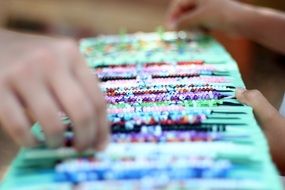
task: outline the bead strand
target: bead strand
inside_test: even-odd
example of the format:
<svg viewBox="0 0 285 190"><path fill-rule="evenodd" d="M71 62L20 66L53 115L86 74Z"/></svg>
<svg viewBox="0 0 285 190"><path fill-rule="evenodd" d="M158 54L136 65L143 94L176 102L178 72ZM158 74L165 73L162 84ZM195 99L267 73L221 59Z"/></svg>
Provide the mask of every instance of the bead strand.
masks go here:
<svg viewBox="0 0 285 190"><path fill-rule="evenodd" d="M105 98L107 102L108 103L112 104L123 103L131 103L152 102L158 102L169 101L180 102L186 100L207 100L220 99L227 96L215 91L210 91L208 92L197 92L193 93L193 92L180 93L168 94L164 93L160 94L149 94L139 95L133 96L135 95L127 96L122 96L124 95L113 97L107 97Z"/></svg>
<svg viewBox="0 0 285 190"><path fill-rule="evenodd" d="M133 105L125 103L111 104L107 107L112 108L124 108L128 107L137 106L137 108L145 107L162 106L168 106L177 105L185 107L209 107L216 106L220 104L224 104L222 100L186 100L182 102L165 101L163 102L152 102L134 103Z"/></svg>

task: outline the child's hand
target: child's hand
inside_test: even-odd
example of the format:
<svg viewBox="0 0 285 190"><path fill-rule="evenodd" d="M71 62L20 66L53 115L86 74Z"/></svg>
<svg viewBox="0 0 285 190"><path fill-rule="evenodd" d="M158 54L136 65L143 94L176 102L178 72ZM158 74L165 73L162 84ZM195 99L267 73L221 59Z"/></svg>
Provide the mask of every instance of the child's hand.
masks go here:
<svg viewBox="0 0 285 190"><path fill-rule="evenodd" d="M285 173L285 134L285 118L280 115L279 113L268 101L258 90L253 90L237 89L236 94L237 99L242 103L246 104L253 107L254 112L259 123L268 140L272 157L274 161L279 169L281 173Z"/></svg>
<svg viewBox="0 0 285 190"><path fill-rule="evenodd" d="M182 30L202 27L209 29L217 29L222 30L228 32L234 32L234 20L238 17L238 13L242 7L240 3L230 0L173 0L169 8L167 16L167 26L171 29Z"/></svg>
<svg viewBox="0 0 285 190"><path fill-rule="evenodd" d="M32 135L30 129L32 123L30 115L25 111L28 110L41 125L46 135L48 144L52 147L63 145L63 134L65 129L58 115L59 111L64 111L71 119L75 126L74 130L75 134L75 146L80 150L90 147L101 148L107 143L108 129L106 118L106 106L103 96L100 91L96 77L92 75L78 49L75 41L68 39L58 39L17 33L4 31L0 31L0 101L0 124L19 145L28 146L35 145L36 141Z"/></svg>

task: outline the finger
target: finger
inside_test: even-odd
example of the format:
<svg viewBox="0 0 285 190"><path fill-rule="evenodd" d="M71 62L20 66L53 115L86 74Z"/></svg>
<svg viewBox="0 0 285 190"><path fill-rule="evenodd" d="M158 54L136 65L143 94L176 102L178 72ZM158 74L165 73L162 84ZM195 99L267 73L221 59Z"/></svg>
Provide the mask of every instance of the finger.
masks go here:
<svg viewBox="0 0 285 190"><path fill-rule="evenodd" d="M78 82L71 74L66 71L62 71L64 72L59 72L55 75L50 83L54 94L59 102L65 113L69 116L72 121L74 125L75 139L75 145L78 150L83 150L91 146L94 138L95 130L94 126L96 125L94 119L95 112L91 102L88 97L84 92L84 91L80 86Z"/></svg>
<svg viewBox="0 0 285 190"><path fill-rule="evenodd" d="M94 117L96 120L96 125L95 134L94 145L96 149L104 149L104 148L108 142L109 126L107 121L106 106L105 100L101 91L98 84L99 83L97 77L93 74L91 72L86 65L86 64L82 57L80 55L80 60L81 64L76 64L77 67L75 69L75 75L78 80L82 86L82 87L92 102L93 107L94 105L95 113Z"/></svg>
<svg viewBox="0 0 285 190"><path fill-rule="evenodd" d="M236 97L240 102L250 106L252 107L254 111L257 118L261 124L261 126L265 126L273 120L279 115L278 111L274 108L262 94L257 90L247 90L238 88L236 91Z"/></svg>
<svg viewBox="0 0 285 190"><path fill-rule="evenodd" d="M99 151L106 149L107 145L109 144L110 138L110 123L105 119L100 119L99 122L100 120L100 125L102 126L106 126L105 128L101 128L98 133L95 140L94 145L95 149Z"/></svg>
<svg viewBox="0 0 285 190"><path fill-rule="evenodd" d="M173 26L178 18L182 15L196 7L197 0L175 0L173 1L172 1L167 12L167 26L171 28L173 28Z"/></svg>
<svg viewBox="0 0 285 190"><path fill-rule="evenodd" d="M26 105L28 110L32 116L36 118L40 124L45 134L48 146L53 148L61 146L63 143L64 131L64 127L58 115L59 109L49 90L44 82L27 80L20 80L15 85L17 91L22 98Z"/></svg>
<svg viewBox="0 0 285 190"><path fill-rule="evenodd" d="M36 117L35 116L32 112L32 111L27 108L26 109L26 105L24 106L25 108L25 112L31 124L32 123L36 123L37 121Z"/></svg>
<svg viewBox="0 0 285 190"><path fill-rule="evenodd" d="M180 15L184 13L191 8L192 8L196 5L196 1L198 0L175 0L173 1L172 1L167 12L168 18L171 20L175 20Z"/></svg>
<svg viewBox="0 0 285 190"><path fill-rule="evenodd" d="M178 30L184 30L196 28L203 27L203 9L200 9L193 12L186 14L182 15L174 24L175 29Z"/></svg>
<svg viewBox="0 0 285 190"><path fill-rule="evenodd" d="M32 134L30 129L31 125L25 114L25 112L22 106L14 94L10 91L6 89L6 90L1 91L0 112L0 122L5 130L10 136L18 145L30 147L31 146L35 146L37 143L35 138Z"/></svg>
<svg viewBox="0 0 285 190"><path fill-rule="evenodd" d="M285 133L284 128L285 120L278 112L268 101L258 90L254 90L236 89L236 96L239 101L253 107L256 116L260 123L260 124L264 131L270 146L270 150L273 160L277 165L279 169L285 171L284 159L282 159L285 155L279 154L283 152L284 148L282 141L284 138L283 134Z"/></svg>

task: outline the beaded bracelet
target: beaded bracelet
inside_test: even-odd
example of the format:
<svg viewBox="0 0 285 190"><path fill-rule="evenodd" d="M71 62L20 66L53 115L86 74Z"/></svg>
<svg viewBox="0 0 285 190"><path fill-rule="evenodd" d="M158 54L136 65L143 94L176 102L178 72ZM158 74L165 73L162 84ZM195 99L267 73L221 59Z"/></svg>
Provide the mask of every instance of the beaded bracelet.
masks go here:
<svg viewBox="0 0 285 190"><path fill-rule="evenodd" d="M136 168L148 168L152 167L159 168L158 165L169 168L175 168L176 166L174 163L185 163L192 168L212 168L218 169L216 168L230 167L231 163L227 158L226 160L220 159L218 160L214 158L209 157L197 156L178 156L180 157L174 156L165 155L162 157L155 157L151 155L146 157L125 155L123 156L113 156L109 158L105 156L101 157L97 156L91 156L84 158L72 158L65 161L57 164L56 168L56 172L73 172L78 173L81 171L94 171L98 170L98 173L101 173L103 170L110 171L111 168L116 168L121 170L125 170L126 165L130 165L131 163L136 164ZM164 163L170 162L174 165L168 165ZM114 165L110 164L111 161Z"/></svg>
<svg viewBox="0 0 285 190"><path fill-rule="evenodd" d="M75 184L81 183L85 181L108 180L134 180L141 179L148 176L151 172L154 178L160 179L162 172L167 179L174 179L178 180L189 179L197 179L206 177L209 179L218 179L229 178L231 175L231 171L235 166L227 159L222 159L216 160L212 158L190 157L176 157L156 156L155 160L152 157L140 158L124 156L126 157L122 157L109 159L86 158L80 159L78 158L67 160L61 163L57 164L55 169L56 175L56 179L62 182L63 181L71 182Z"/></svg>
<svg viewBox="0 0 285 190"><path fill-rule="evenodd" d="M177 102L170 101L156 102L146 102L130 104L125 103L111 104L110 103L109 108L123 108L135 106L140 107L153 107L164 106L168 106L177 105L185 107L211 107L216 106L221 104L221 105L225 102L222 100L184 100L185 101Z"/></svg>
<svg viewBox="0 0 285 190"><path fill-rule="evenodd" d="M110 114L115 114L124 113L126 114L136 112L145 112L143 113L150 112L158 112L175 111L184 112L186 111L191 113L189 114L197 113L201 113L210 114L211 112L211 110L210 109L196 110L189 110L186 108L180 105L172 105L170 106L163 106L145 107L141 107L143 108L137 107L130 107L118 108L109 106L108 110L106 111Z"/></svg>
<svg viewBox="0 0 285 190"><path fill-rule="evenodd" d="M152 102L156 105L164 105L164 103L167 105L174 105L178 104L180 105L189 106L193 105L194 106L198 106L203 104L205 106L209 105L213 103L213 105L216 105L220 102L215 102L212 100L218 100L226 96L220 95L216 95L212 96L215 98L210 98L210 95L206 94L208 95L200 95L202 96L193 95L192 97L187 95L187 98L185 95L165 96L160 96L143 98L135 96L131 97L124 97L120 98L108 97L106 99L109 104L113 104L114 105L126 103L126 104L135 105L144 105L149 103ZM212 102L202 102L202 100L208 100Z"/></svg>
<svg viewBox="0 0 285 190"><path fill-rule="evenodd" d="M149 82L155 85L158 84L181 84L198 83L224 83L229 82L229 79L227 77L209 76L199 76L201 77L183 78L173 78L155 79L151 79Z"/></svg>
<svg viewBox="0 0 285 190"><path fill-rule="evenodd" d="M221 84L208 84L210 83L202 84L192 83L190 83L186 84L160 84L158 85L150 84L142 86L124 87L107 87L103 89L118 90L140 90L154 88L173 88L209 88L207 87L215 88L223 90L231 89L235 89L235 87L234 86L230 86Z"/></svg>
<svg viewBox="0 0 285 190"><path fill-rule="evenodd" d="M169 93L176 92L180 93L193 92L206 92L213 91L217 92L217 90L213 88L182 88L178 87L180 88L159 88L136 90L134 87L134 90L119 90L107 89L106 91L106 95L108 96L112 96L131 95L137 95L156 94Z"/></svg>
<svg viewBox="0 0 285 190"><path fill-rule="evenodd" d="M190 131L160 131L162 132L148 133L120 133L112 134L111 141L115 143L134 143L141 142L139 143L156 142L156 143L163 142L207 142L222 141L227 139L227 136L221 133L212 132ZM233 139L234 136L229 137ZM239 137L241 136L236 136Z"/></svg>
<svg viewBox="0 0 285 190"><path fill-rule="evenodd" d="M184 92L211 91L232 91L236 88L235 87L223 85L219 85L199 84L186 84L174 85L168 84L165 84L161 85L153 85L143 86L123 87L117 87L113 88L107 87L102 89L106 94L108 96L113 96L131 94L148 94L163 93L176 91L180 92Z"/></svg>
<svg viewBox="0 0 285 190"><path fill-rule="evenodd" d="M202 70L210 71L214 71L218 70L212 65L199 65L195 64L191 65L175 65L171 64L157 65L147 66L147 64L145 64L141 66L140 65L135 67L135 65L126 66L122 65L114 67L108 67L98 68L95 70L93 70L94 74L107 74L114 73L133 72L131 73L138 72L144 72L148 73L157 72L170 72L174 70L177 72L186 71L204 71Z"/></svg>
<svg viewBox="0 0 285 190"><path fill-rule="evenodd" d="M162 72L164 71L158 72L152 72L147 74L151 76L151 78L166 78L189 77L187 78L203 76L204 75L209 76L214 75L213 71L203 70L200 71L183 71L175 73L171 72ZM115 80L120 80L127 79L125 80L133 79L137 79L137 73L125 72L123 73L103 73L97 74L98 78L102 81Z"/></svg>
<svg viewBox="0 0 285 190"><path fill-rule="evenodd" d="M187 125L194 125L200 124L206 119L205 115L199 114L201 115L195 115L183 116L179 117L175 120L174 120L163 115L162 116L152 117L151 116L142 118L136 118L133 120L129 121L125 121L121 118L112 118L113 122L111 124L112 132L116 132L112 130L114 130L118 129L119 131L124 130L122 131L128 130L126 131L133 130L140 130L141 126L147 125L150 126L155 126L157 125L170 127L170 129L172 125L182 126Z"/></svg>
<svg viewBox="0 0 285 190"><path fill-rule="evenodd" d="M222 133L226 131L226 124L212 124L201 124L195 123L189 124L181 123L181 121L176 121L176 124L168 120L165 120L164 123L152 125L148 124L141 123L141 125L135 124L130 128L130 123L124 122L126 123L113 123L111 127L112 134L111 139L112 142L120 143L149 142L169 142L200 141L220 141L229 140L232 138L242 137L244 138L249 137L244 135L240 136L233 136L223 135ZM73 147L75 138L74 139L74 134L72 131L72 125L68 125L67 130L64 135L64 147Z"/></svg>
<svg viewBox="0 0 285 190"><path fill-rule="evenodd" d="M127 72L147 72L159 71L168 72L173 71L173 69L176 71L186 71L184 70L191 71L198 71L203 70L210 71L214 71L217 69L212 65L203 65L204 61L190 61L188 62L179 62L172 64L174 63L154 63L134 64L124 64L116 65L108 64L108 67L97 67L96 70L93 70L94 74L107 74Z"/></svg>
<svg viewBox="0 0 285 190"><path fill-rule="evenodd" d="M117 123L118 124L114 124L111 126L111 130L112 134L121 133L127 133L125 134L134 133L141 133L143 127L152 128L161 128L161 131L188 131L207 132L215 132L217 133L224 132L228 129L226 124L219 124L215 123L211 124L178 124L166 124L168 123L162 124L157 124L153 126L151 125L141 125L131 124L126 125Z"/></svg>
<svg viewBox="0 0 285 190"><path fill-rule="evenodd" d="M127 87L139 86L141 85L146 86L146 84L159 85L169 84L174 85L186 85L190 83L195 84L199 84L218 83L228 83L231 81L229 77L208 76L207 76L199 76L201 77L183 78L168 78L150 79L146 81L134 80L133 79L127 80L119 80L102 82L101 84L102 88L108 88Z"/></svg>
<svg viewBox="0 0 285 190"><path fill-rule="evenodd" d="M168 94L164 93L158 94L150 94L140 95L132 96L134 95L128 96L122 96L124 95L113 97L107 97L105 98L107 102L108 103L113 104L122 103L133 103L150 102L154 102L171 101L178 102L186 100L205 100L216 99L220 99L227 96L215 91L210 91L208 92L197 92L193 93L193 92L180 93Z"/></svg>
<svg viewBox="0 0 285 190"><path fill-rule="evenodd" d="M127 124L120 124L116 123L118 124L113 124L111 129L112 133L111 138L111 142L129 143L140 142L157 142L155 143L164 142L169 142L200 141L205 141L203 142L212 141L225 141L233 139L231 138L241 137L245 138L249 136L227 136L221 134L226 131L227 127L221 124L220 125L212 124L214 125L207 124L209 125L197 124L193 125L185 124L172 124L174 123L167 124L145 125L134 125L131 127ZM64 147L73 147L75 141L74 132L65 132L64 137Z"/></svg>
<svg viewBox="0 0 285 190"><path fill-rule="evenodd" d="M211 65L195 65L197 64L189 65L180 65L170 64L166 64L161 66L154 65L156 66L147 66L143 65L140 69L140 67L137 68L137 70L140 70L144 72L152 72L163 71L167 72L176 71L181 71L185 70L189 71L193 70L195 71L204 70L215 71L218 69L215 66ZM113 72L112 70L110 70L108 71ZM113 70L115 71L117 70Z"/></svg>
<svg viewBox="0 0 285 190"><path fill-rule="evenodd" d="M149 72L146 74L152 78L187 78L203 76L211 76L216 74L212 71L208 70L196 70L198 71L192 70L190 71L184 70L179 72L173 73L172 71L168 72L161 71L157 72ZM111 80L122 80L139 79L137 72L122 72L120 73L101 73L97 74L98 78L103 82Z"/></svg>
<svg viewBox="0 0 285 190"><path fill-rule="evenodd" d="M202 113L198 113L193 111L185 111L181 112L177 111L166 111L162 112L137 112L125 114L121 113L117 114L109 114L108 117L109 121L114 124L115 123L120 123L131 122L140 125L145 124L154 125L154 123L164 123L164 121L169 120L175 124L179 123L180 124L195 124L203 122L206 118L206 114Z"/></svg>

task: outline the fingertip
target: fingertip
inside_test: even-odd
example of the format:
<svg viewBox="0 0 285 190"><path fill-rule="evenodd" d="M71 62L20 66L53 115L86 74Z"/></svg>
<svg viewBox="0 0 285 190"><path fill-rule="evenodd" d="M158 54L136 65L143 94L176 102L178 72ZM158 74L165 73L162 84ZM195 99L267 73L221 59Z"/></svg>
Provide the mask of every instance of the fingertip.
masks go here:
<svg viewBox="0 0 285 190"><path fill-rule="evenodd" d="M176 30L176 28L177 26L175 21L168 21L166 24L167 29L170 30Z"/></svg>
<svg viewBox="0 0 285 190"><path fill-rule="evenodd" d="M237 87L235 91L235 95L238 100L241 101L243 100L243 96L245 91L246 91L246 89L242 87Z"/></svg>
<svg viewBox="0 0 285 190"><path fill-rule="evenodd" d="M104 151L107 147L109 143L109 140L110 138L108 134L108 138L107 136L106 140L103 141L98 144L95 145L95 150L98 151Z"/></svg>
<svg viewBox="0 0 285 190"><path fill-rule="evenodd" d="M85 134L80 135L80 137L77 136L76 140L75 141L75 149L80 152L81 152L87 149L92 147L93 136L91 136L93 132L88 132L88 135L83 136L81 136Z"/></svg>
<svg viewBox="0 0 285 190"><path fill-rule="evenodd" d="M82 146L77 145L74 147L76 151L80 153L85 152L83 151L87 148Z"/></svg>
<svg viewBox="0 0 285 190"><path fill-rule="evenodd" d="M185 24L182 22L184 21L178 20L175 26L175 29L178 30L186 30Z"/></svg>
<svg viewBox="0 0 285 190"><path fill-rule="evenodd" d="M89 146L90 144L86 142L81 142L83 141L79 142L78 143L78 139L75 143L74 149L75 147L76 151L81 152L85 151L87 149L91 147Z"/></svg>
<svg viewBox="0 0 285 190"><path fill-rule="evenodd" d="M100 124L101 122L100 128L98 128L98 133L96 137L96 139L94 139L94 148L99 151L106 149L106 148L110 141L110 129L108 121L104 118L105 119L101 119Z"/></svg>
<svg viewBox="0 0 285 190"><path fill-rule="evenodd" d="M236 93L239 94L241 94L246 91L246 89L242 87L237 87L236 89Z"/></svg>
<svg viewBox="0 0 285 190"><path fill-rule="evenodd" d="M74 145L76 150L80 152L92 147L93 143L93 139L94 139L97 133L96 128L95 129L96 124L85 115L87 114L83 114L83 115L79 117L81 119L74 119L73 124L74 122L74 129L73 127L74 137Z"/></svg>

